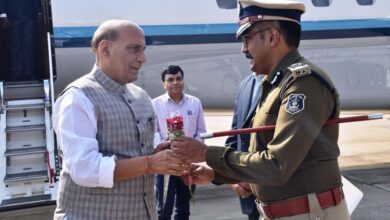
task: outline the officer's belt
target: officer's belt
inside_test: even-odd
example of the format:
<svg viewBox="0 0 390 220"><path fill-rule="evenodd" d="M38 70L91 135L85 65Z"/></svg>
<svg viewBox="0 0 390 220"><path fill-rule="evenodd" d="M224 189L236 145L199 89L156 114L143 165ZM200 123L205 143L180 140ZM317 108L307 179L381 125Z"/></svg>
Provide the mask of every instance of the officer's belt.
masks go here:
<svg viewBox="0 0 390 220"><path fill-rule="evenodd" d="M266 217L271 219L297 215L311 212L310 211L309 202L307 196L298 197L286 200L270 203L266 203L256 200L256 204L259 211ZM322 209L325 209L334 206L338 205L344 198L344 194L341 187L337 187L330 190L324 192L316 193L317 198L320 205Z"/></svg>

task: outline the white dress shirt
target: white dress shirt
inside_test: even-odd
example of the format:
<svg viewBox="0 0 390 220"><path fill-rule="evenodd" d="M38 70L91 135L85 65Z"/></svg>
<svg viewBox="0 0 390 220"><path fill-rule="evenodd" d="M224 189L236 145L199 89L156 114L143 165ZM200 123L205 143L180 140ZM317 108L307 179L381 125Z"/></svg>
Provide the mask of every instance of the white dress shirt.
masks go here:
<svg viewBox="0 0 390 220"><path fill-rule="evenodd" d="M183 94L183 97L179 104L177 104L171 99L167 93L154 99L153 100L153 105L155 109L157 118L156 122L156 132L154 138L154 147L157 147L158 144L167 140L167 129L166 118L170 117L172 113L179 112L183 117L183 123L185 136L190 137L196 138L202 141L204 140L200 139L200 134L206 132L203 110L200 100L196 97L187 94Z"/></svg>
<svg viewBox="0 0 390 220"><path fill-rule="evenodd" d="M53 114L53 123L54 129L57 135L58 144L63 153L63 161L62 172L68 172L74 182L81 186L88 187L101 187L112 188L114 184L115 156L103 156L99 151L96 137L97 131L97 120L92 103L80 89L76 88L70 88L61 96L55 102Z"/></svg>

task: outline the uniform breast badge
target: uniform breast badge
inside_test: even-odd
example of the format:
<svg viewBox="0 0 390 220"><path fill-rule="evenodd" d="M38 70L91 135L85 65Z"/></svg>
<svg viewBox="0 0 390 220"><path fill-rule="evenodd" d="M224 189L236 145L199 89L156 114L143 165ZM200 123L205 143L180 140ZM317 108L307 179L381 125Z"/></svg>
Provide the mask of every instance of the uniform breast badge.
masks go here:
<svg viewBox="0 0 390 220"><path fill-rule="evenodd" d="M291 114L295 114L303 110L304 108L304 101L306 97L305 95L301 94L290 94L288 97L288 101L286 106L285 108L286 112L290 113Z"/></svg>

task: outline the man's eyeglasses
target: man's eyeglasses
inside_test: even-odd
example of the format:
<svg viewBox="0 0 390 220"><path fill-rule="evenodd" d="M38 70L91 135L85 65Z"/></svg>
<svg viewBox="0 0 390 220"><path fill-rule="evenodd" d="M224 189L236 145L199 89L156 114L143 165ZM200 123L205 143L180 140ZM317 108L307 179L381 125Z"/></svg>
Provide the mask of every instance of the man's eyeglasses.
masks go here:
<svg viewBox="0 0 390 220"><path fill-rule="evenodd" d="M129 45L131 46L127 46L127 50L134 54L138 55L142 53L141 52L145 51L146 47L139 45Z"/></svg>
<svg viewBox="0 0 390 220"><path fill-rule="evenodd" d="M267 30L271 29L273 27L269 27L267 28L261 29L245 34L241 36L241 39L245 46L246 44L247 46L248 40L249 39L255 34L260 33Z"/></svg>
<svg viewBox="0 0 390 220"><path fill-rule="evenodd" d="M166 79L166 82L169 83L173 83L174 81L181 82L183 81L183 78L181 77L177 77L175 78L170 78Z"/></svg>

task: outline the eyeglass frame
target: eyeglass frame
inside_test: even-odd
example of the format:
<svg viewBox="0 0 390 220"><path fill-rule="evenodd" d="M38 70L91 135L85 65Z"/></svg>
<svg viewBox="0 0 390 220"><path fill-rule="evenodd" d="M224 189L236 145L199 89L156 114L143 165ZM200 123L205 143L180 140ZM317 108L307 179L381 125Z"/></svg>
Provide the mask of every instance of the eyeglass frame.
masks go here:
<svg viewBox="0 0 390 220"><path fill-rule="evenodd" d="M138 56L143 52L146 50L146 46L142 46L137 44L132 44L128 46L127 45L126 50L127 50L131 52L131 53L136 55L137 56Z"/></svg>
<svg viewBox="0 0 390 220"><path fill-rule="evenodd" d="M253 32L245 34L240 37L241 39L241 40L246 47L248 44L248 38L249 38L258 33L260 33L264 31L268 30L275 27L272 26L270 27L269 27L257 30Z"/></svg>
<svg viewBox="0 0 390 220"><path fill-rule="evenodd" d="M183 76L179 76L181 77L173 78L169 78L163 81L169 84L171 84L175 82L175 81L181 83L179 82L183 82L184 80ZM172 75L176 75L177 73L175 74L169 74ZM180 73L179 71L178 73Z"/></svg>

